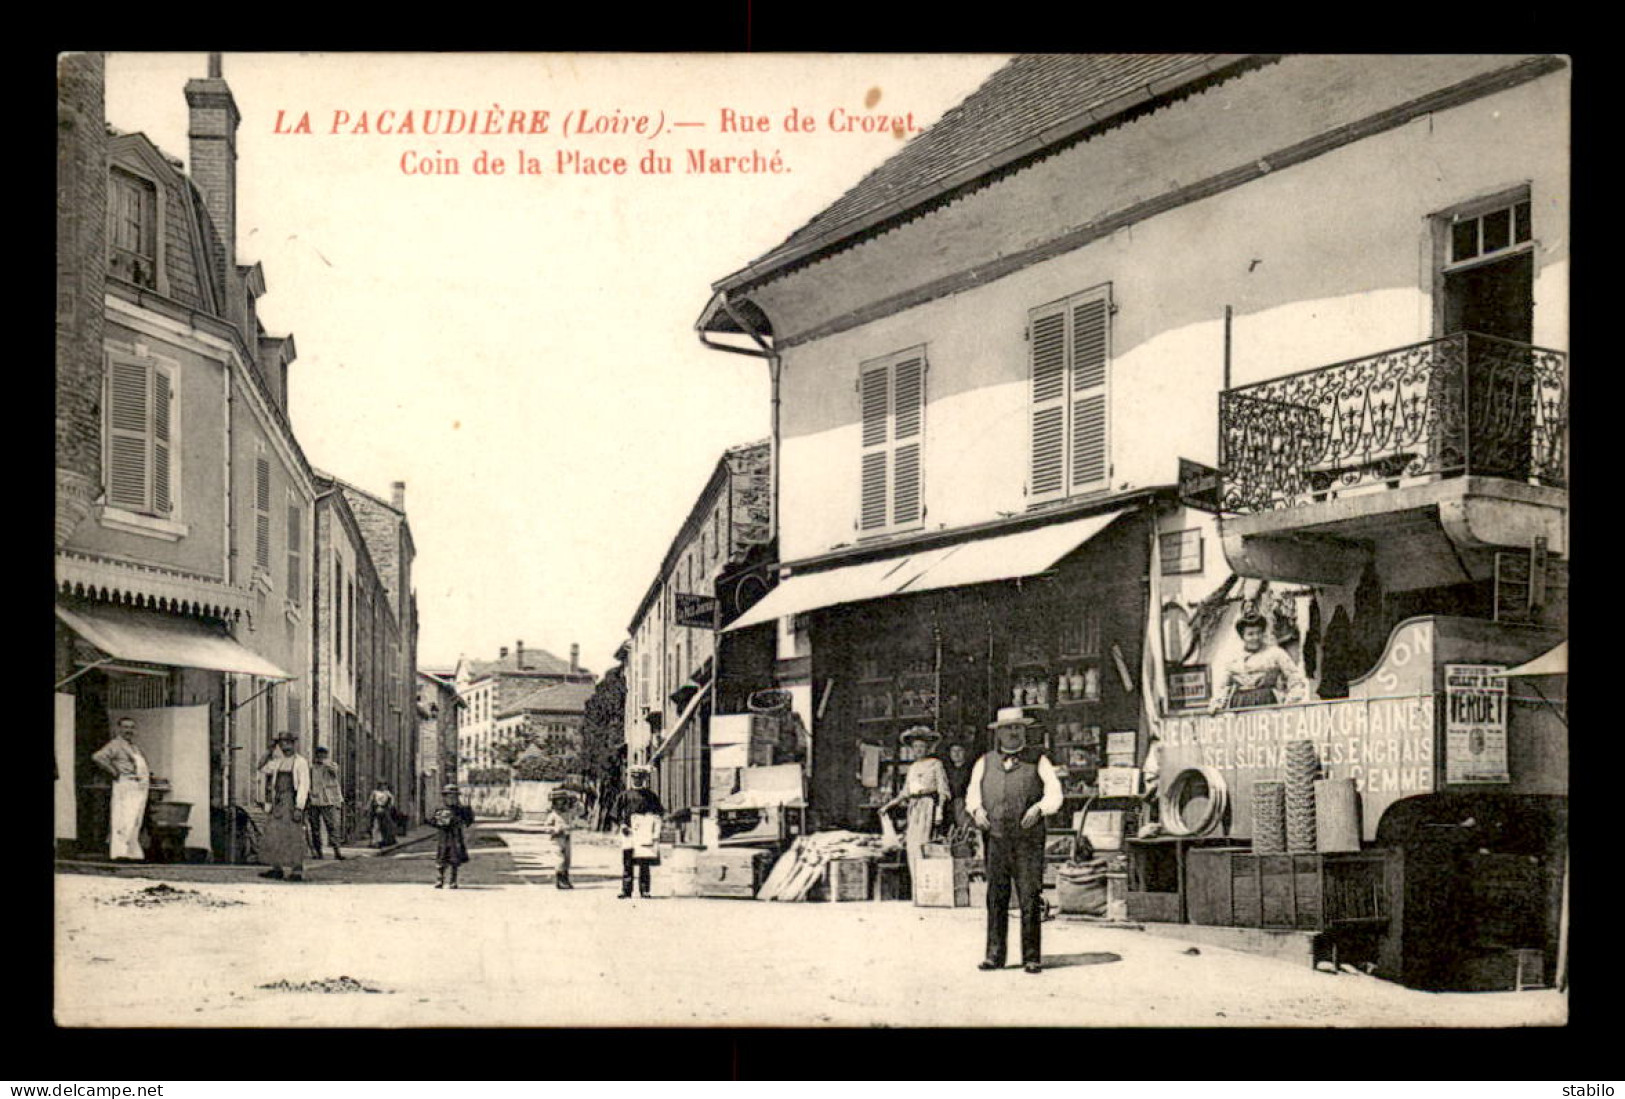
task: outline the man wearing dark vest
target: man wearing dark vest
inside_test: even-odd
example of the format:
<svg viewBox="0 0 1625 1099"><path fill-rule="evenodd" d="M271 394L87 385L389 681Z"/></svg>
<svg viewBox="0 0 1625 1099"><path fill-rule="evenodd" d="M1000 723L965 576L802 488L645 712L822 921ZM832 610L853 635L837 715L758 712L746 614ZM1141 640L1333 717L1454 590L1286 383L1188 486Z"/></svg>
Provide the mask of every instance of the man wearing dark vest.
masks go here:
<svg viewBox="0 0 1625 1099"><path fill-rule="evenodd" d="M1059 812L1064 798L1059 779L1043 748L1026 746L1027 727L1033 724L1020 707L1001 708L993 724L996 747L976 761L966 793L966 807L977 826L986 833L987 919L986 953L979 970L1003 969L1007 951L1009 898L1013 884L1020 908L1022 961L1025 973L1041 973L1041 897L1045 837L1044 818Z"/></svg>

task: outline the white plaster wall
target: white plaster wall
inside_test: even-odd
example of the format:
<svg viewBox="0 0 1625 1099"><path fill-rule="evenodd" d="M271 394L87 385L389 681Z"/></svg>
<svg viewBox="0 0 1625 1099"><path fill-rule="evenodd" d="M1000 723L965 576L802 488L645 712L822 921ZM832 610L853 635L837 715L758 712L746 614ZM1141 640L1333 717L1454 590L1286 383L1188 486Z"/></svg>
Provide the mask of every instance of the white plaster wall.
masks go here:
<svg viewBox="0 0 1625 1099"><path fill-rule="evenodd" d="M1109 282L1117 310L1112 326L1111 489L1172 483L1181 456L1213 464L1217 459L1217 395L1223 384L1223 308L1233 307L1232 385L1241 385L1433 337L1433 214L1526 181L1532 186L1536 248L1536 343L1567 347L1568 81L1564 71L1383 133L1215 196L1181 207L1004 278L785 351L783 361L781 556L790 561L856 542L859 407L854 386L860 362L916 345L925 344L929 363L924 472L927 529L952 528L1026 510L1028 363L1024 333L1030 308ZM923 282L913 256L897 250L890 259L889 281L870 284L870 301ZM823 287L840 280L845 255L807 269ZM867 245L863 260L900 234L888 234ZM992 196L1022 180L1019 176L984 193Z"/></svg>

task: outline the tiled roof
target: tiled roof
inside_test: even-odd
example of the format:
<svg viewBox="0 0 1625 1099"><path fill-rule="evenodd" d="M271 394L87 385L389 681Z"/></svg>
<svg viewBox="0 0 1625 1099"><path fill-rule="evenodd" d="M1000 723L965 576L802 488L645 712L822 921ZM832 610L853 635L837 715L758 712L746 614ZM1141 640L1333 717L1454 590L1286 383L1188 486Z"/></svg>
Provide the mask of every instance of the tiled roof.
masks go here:
<svg viewBox="0 0 1625 1099"><path fill-rule="evenodd" d="M538 673L553 675L571 675L569 663L542 649L526 647L523 651L523 666L518 665L519 653L516 649L496 660L469 660L469 666L474 679L493 674ZM577 673L585 673L585 669L577 668Z"/></svg>
<svg viewBox="0 0 1625 1099"><path fill-rule="evenodd" d="M585 706L595 689L595 685L587 683L558 683L540 687L521 695L501 709L501 716L527 711L544 711L566 713L584 712Z"/></svg>
<svg viewBox="0 0 1625 1099"><path fill-rule="evenodd" d="M1150 55L1089 54L1017 56L987 79L977 90L851 188L847 193L763 257L717 284L721 289L750 283L816 247L826 247L880 220L902 212L1042 148L1072 136L1127 109L1195 81L1242 58L1236 55L1186 53Z"/></svg>

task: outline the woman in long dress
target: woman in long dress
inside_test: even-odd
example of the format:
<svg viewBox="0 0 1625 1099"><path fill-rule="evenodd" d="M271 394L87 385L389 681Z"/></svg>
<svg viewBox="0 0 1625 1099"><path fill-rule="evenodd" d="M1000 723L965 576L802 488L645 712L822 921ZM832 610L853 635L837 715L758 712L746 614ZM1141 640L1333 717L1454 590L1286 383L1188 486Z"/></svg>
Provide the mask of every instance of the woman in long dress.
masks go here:
<svg viewBox="0 0 1625 1099"><path fill-rule="evenodd" d="M308 761L296 752L297 737L289 732L277 736L275 750L259 771L267 789L263 806L269 818L260 842L260 859L270 867L261 877L303 881L303 862L309 845L304 820L304 812L310 789L310 771Z"/></svg>
<svg viewBox="0 0 1625 1099"><path fill-rule="evenodd" d="M931 841L934 829L941 824L953 795L946 770L941 760L934 755L935 746L940 739L940 734L926 726L915 726L904 731L900 737L905 755L912 759L899 795L880 810L883 815L898 805L907 805L907 822L904 844L910 870L910 882L918 880L918 863L923 857L923 846Z"/></svg>
<svg viewBox="0 0 1625 1099"><path fill-rule="evenodd" d="M371 838L375 847L381 848L392 846L396 840L395 799L387 784L380 780L375 785L370 801L371 831Z"/></svg>

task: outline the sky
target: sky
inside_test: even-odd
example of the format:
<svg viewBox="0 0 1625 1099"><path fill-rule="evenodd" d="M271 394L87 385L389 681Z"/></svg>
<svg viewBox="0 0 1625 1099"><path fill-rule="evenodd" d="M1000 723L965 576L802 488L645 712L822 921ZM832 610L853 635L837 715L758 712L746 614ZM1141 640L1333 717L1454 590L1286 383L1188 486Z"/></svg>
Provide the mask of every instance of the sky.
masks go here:
<svg viewBox="0 0 1625 1099"><path fill-rule="evenodd" d="M258 312L270 335L294 335L298 356L290 370L290 420L313 466L388 499L392 482L405 481L420 619L419 666L451 667L460 655L489 658L517 641L564 657L575 642L588 669L606 671L676 532L726 447L769 436L768 370L762 360L704 349L692 328L715 282L771 250L901 146L888 119L907 115L921 129L962 100L1006 60L993 55L350 54L224 54L223 71L238 107L238 263L261 262L267 287ZM107 58L107 121L120 130L143 132L171 156L188 159L186 79L207 75L206 54L114 53ZM688 149L780 161L787 171L720 175L686 171ZM432 133L424 112L460 112L484 133ZM889 116L873 133L835 131L843 117ZM785 130L791 110L813 119L814 132ZM639 170L649 154L671 160L670 174ZM505 171L476 172L481 152ZM402 134L410 111L418 132Z"/></svg>

